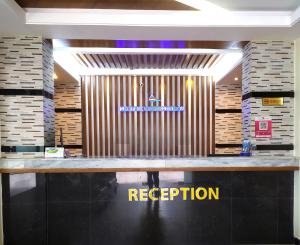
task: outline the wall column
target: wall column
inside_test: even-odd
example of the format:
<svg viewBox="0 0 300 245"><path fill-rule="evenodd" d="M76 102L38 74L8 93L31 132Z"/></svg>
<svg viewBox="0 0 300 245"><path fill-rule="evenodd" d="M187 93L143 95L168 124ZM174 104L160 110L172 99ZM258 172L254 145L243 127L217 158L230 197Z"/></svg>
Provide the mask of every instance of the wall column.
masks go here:
<svg viewBox="0 0 300 245"><path fill-rule="evenodd" d="M300 157L300 38L295 41L295 156ZM295 182L294 195L294 234L297 239L300 240L300 185L300 176L299 171L295 171L294 184Z"/></svg>
<svg viewBox="0 0 300 245"><path fill-rule="evenodd" d="M243 132L243 137L252 140L250 141L258 147L254 154L261 156L293 156L294 138L294 47L294 41L251 41L244 47L243 74L242 96ZM255 116L266 116L271 117L273 124L272 138L255 138ZM262 100L265 96L266 98L275 97L284 97L284 105L280 106L262 106Z"/></svg>
<svg viewBox="0 0 300 245"><path fill-rule="evenodd" d="M49 146L54 145L55 132L54 129L54 106L53 95L54 91L53 72L53 64L52 45L50 41L46 40L39 36L22 36L13 37L0 37L0 104L1 130L1 138L2 158L44 157L44 146Z"/></svg>

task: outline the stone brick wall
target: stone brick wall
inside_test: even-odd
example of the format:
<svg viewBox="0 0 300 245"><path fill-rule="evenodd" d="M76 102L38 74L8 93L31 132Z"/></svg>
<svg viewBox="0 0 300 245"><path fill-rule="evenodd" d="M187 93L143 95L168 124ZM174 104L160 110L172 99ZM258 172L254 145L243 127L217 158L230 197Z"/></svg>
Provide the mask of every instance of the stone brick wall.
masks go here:
<svg viewBox="0 0 300 245"><path fill-rule="evenodd" d="M63 133L64 145L66 149L70 151L71 156L82 156L82 126L81 119L82 115L81 110L81 84L76 80L68 74L60 67L57 65L55 65L55 70L58 75L58 78L55 82L55 106L56 110L55 117L56 139L56 145L60 145L60 130L62 127Z"/></svg>
<svg viewBox="0 0 300 245"><path fill-rule="evenodd" d="M81 109L81 87L80 82L79 82L75 80L71 77L67 77L67 81L63 80L61 82L59 77L55 82L55 104L56 108L70 108L68 109L76 108Z"/></svg>
<svg viewBox="0 0 300 245"><path fill-rule="evenodd" d="M241 83L230 83L226 84L218 83L216 85L216 108L219 109L240 109L241 107L241 100L242 92Z"/></svg>
<svg viewBox="0 0 300 245"><path fill-rule="evenodd" d="M216 154L239 154L241 150L241 147L236 147L237 144L241 144L242 140L242 121L241 112L236 111L237 109L241 109L241 91L242 93L241 83L228 83L224 84L220 83L216 83L216 104L215 127L215 138L216 148L215 150Z"/></svg>
<svg viewBox="0 0 300 245"><path fill-rule="evenodd" d="M243 101L242 105L243 113L243 136L250 139L252 143L256 145L259 150L255 151L255 155L274 156L284 156L293 155L294 127L294 100L293 96L294 88L294 45L292 41L252 41L244 48L243 75ZM255 118L258 116L267 116L272 118L273 125L272 139L264 138L255 138L255 130L254 132ZM265 97L284 97L284 106L262 106L262 100Z"/></svg>
<svg viewBox="0 0 300 245"><path fill-rule="evenodd" d="M52 48L52 43L51 43L47 40L43 40L43 44L42 48L43 52L43 87L46 92L52 95L50 99L49 96L44 96L43 102L44 120L44 131L45 145L48 146L53 146L55 143L55 107L53 98L54 90L54 81L53 77L54 69L54 62Z"/></svg>
<svg viewBox="0 0 300 245"><path fill-rule="evenodd" d="M39 36L28 36L24 35L15 37L0 37L0 105L2 157L44 157L44 146L50 145L54 145L54 114L53 91L53 69L52 46L51 42L44 40Z"/></svg>

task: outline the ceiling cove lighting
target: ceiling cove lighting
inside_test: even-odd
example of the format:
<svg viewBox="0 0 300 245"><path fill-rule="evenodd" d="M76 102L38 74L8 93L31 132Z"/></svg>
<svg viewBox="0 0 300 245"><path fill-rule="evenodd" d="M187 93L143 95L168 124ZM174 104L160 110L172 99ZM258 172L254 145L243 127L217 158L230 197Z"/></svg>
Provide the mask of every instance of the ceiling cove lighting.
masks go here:
<svg viewBox="0 0 300 245"><path fill-rule="evenodd" d="M175 0L183 4L199 10L203 12L209 12L214 13L219 12L217 13L224 12L222 13L227 12L227 10L217 5L205 0Z"/></svg>
<svg viewBox="0 0 300 245"><path fill-rule="evenodd" d="M54 59L57 64L58 64L66 71L75 79L78 81L80 81L80 76L82 68L82 67L72 54L68 53L56 52L54 50L53 55Z"/></svg>
<svg viewBox="0 0 300 245"><path fill-rule="evenodd" d="M54 60L71 75L77 80L80 81L80 76L85 75L176 75L213 76L216 82L217 82L240 63L243 55L241 49L207 49L169 48L170 44L169 42L162 43L160 44L166 48L78 48L62 47L62 43L55 41L54 43ZM104 68L87 67L80 62L83 62L76 58L76 53L87 54L157 54L155 55L164 54L219 54L220 58L212 67L199 69L144 69Z"/></svg>
<svg viewBox="0 0 300 245"><path fill-rule="evenodd" d="M74 54L78 53L85 54L157 54L155 55L164 54L220 54L237 53L241 53L241 50L236 48L228 49L206 49L184 48L90 48L68 47L58 47L54 49L57 52L74 53Z"/></svg>
<svg viewBox="0 0 300 245"><path fill-rule="evenodd" d="M237 66L242 62L243 54L241 53L230 53L232 54L227 54L223 56L217 64L212 67L211 71L214 77L215 81L216 82L220 81L220 80Z"/></svg>

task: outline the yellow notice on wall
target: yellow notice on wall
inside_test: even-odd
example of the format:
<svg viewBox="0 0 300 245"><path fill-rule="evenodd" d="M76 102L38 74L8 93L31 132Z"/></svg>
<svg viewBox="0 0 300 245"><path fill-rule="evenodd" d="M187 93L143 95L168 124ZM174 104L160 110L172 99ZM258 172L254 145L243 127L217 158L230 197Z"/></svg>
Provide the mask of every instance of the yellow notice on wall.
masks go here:
<svg viewBox="0 0 300 245"><path fill-rule="evenodd" d="M262 105L265 106L282 106L284 104L284 100L283 97L278 97L274 98L262 98Z"/></svg>

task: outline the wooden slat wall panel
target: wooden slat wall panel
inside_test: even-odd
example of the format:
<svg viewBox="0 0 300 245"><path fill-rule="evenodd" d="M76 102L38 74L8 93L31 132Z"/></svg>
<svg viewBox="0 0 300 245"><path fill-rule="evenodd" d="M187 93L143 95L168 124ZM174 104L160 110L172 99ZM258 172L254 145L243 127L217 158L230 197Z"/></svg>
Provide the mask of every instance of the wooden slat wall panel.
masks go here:
<svg viewBox="0 0 300 245"><path fill-rule="evenodd" d="M89 156L193 156L205 156L214 153L214 135L215 87L211 77L189 76L120 76L82 76L82 102L84 155ZM160 105L185 105L185 112L119 112L119 106L149 106L148 97L152 94L161 100ZM143 86L138 85L142 82Z"/></svg>
<svg viewBox="0 0 300 245"><path fill-rule="evenodd" d="M117 54L101 54L79 53L74 55L76 59L79 63L87 68L110 68L129 69L145 68L153 69L157 68L164 69L190 69L209 68L216 63L218 58L223 56L219 54L158 54L123 54L125 55Z"/></svg>

